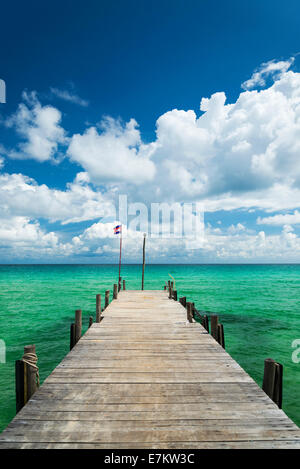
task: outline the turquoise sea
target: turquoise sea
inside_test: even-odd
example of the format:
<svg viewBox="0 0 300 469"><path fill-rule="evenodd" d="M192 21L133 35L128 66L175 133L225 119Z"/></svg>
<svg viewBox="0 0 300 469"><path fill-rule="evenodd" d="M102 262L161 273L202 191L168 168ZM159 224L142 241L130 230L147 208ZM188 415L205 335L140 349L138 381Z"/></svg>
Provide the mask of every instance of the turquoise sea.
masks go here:
<svg viewBox="0 0 300 469"><path fill-rule="evenodd" d="M292 342L300 337L300 265L147 265L145 275L145 289L160 289L170 273L175 279L179 296L186 296L200 309L219 312L225 331L226 349L251 376L261 385L265 357L270 357L282 363L284 367L283 410L300 426L300 363L292 363ZM69 351L69 329L74 317L74 311L79 308L83 310L84 329L86 330L90 314L95 315L95 295L112 287L118 276L118 267L110 265L2 265L0 269L0 338L6 343L6 363L0 363L0 432L15 415L14 362L22 357L24 344L36 343L42 382ZM126 279L126 288L131 289L141 288L141 266L127 265L122 268L122 277Z"/></svg>

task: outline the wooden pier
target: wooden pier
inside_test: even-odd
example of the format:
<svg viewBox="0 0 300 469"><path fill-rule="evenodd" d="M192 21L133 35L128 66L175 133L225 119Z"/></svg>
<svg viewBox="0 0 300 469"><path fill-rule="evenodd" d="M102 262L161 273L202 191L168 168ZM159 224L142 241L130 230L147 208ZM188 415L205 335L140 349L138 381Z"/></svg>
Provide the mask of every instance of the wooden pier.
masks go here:
<svg viewBox="0 0 300 469"><path fill-rule="evenodd" d="M0 436L0 448L102 448L106 449L165 448L179 449L216 448L300 448L300 430L199 323L187 321L187 311L179 302L169 299L167 291L149 291L121 291L102 313L103 318L100 323L94 323L23 408Z"/></svg>

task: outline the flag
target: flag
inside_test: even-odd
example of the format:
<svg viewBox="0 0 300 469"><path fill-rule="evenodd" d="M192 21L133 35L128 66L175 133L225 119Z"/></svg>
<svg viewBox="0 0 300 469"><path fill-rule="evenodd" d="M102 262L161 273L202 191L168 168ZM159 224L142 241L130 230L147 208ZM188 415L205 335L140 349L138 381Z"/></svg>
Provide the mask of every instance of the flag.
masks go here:
<svg viewBox="0 0 300 469"><path fill-rule="evenodd" d="M114 234L119 234L121 233L122 227L121 225L118 225L114 227Z"/></svg>

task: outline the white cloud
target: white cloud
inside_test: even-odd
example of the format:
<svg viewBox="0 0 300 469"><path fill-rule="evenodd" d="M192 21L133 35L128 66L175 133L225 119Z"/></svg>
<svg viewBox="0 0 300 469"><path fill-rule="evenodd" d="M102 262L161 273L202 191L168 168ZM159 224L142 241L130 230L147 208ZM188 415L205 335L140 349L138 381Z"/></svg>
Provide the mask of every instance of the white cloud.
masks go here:
<svg viewBox="0 0 300 469"><path fill-rule="evenodd" d="M228 229L228 233L233 234L238 233L242 231L246 231L244 230L246 229L244 225L240 223L238 223L235 225L232 224Z"/></svg>
<svg viewBox="0 0 300 469"><path fill-rule="evenodd" d="M18 144L17 149L7 152L9 157L17 159L33 159L42 162L56 158L59 145L67 143L67 138L64 129L60 126L61 118L61 112L53 106L42 106L37 98L36 93L29 94L24 91L23 96L24 102L20 104L15 114L5 121L8 127L14 127L16 131L24 141Z"/></svg>
<svg viewBox="0 0 300 469"><path fill-rule="evenodd" d="M50 90L53 95L61 99L78 105L83 107L87 107L89 104L88 100L83 99L77 95L73 93L71 93L67 90L63 90L56 88L51 87Z"/></svg>
<svg viewBox="0 0 300 469"><path fill-rule="evenodd" d="M272 225L274 226L279 225L295 225L300 224L300 211L296 210L291 214L278 214L273 216L261 218L260 216L257 220L257 224Z"/></svg>
<svg viewBox="0 0 300 469"><path fill-rule="evenodd" d="M282 61L272 60L262 64L255 70L250 79L249 79L242 84L242 89L248 90L258 86L262 87L266 85L266 78L270 77L275 80L279 78L290 69L291 65L294 63L295 59L294 57L291 57L287 60L280 60Z"/></svg>
<svg viewBox="0 0 300 469"><path fill-rule="evenodd" d="M71 139L67 153L71 160L80 164L88 173L91 181L98 183L104 182L109 183L117 181L124 181L138 185L154 179L155 167L148 154L144 150L145 146L141 142L140 132L138 131L136 121L132 118L124 127L120 122L110 118L108 118L101 122L102 131L100 134L95 127L88 128L83 135L75 134Z"/></svg>
<svg viewBox="0 0 300 469"><path fill-rule="evenodd" d="M49 220L50 222L59 221L63 224L85 221L106 216L115 216L114 208L108 194L104 195L102 192L93 190L89 185L85 183L86 177L85 173L79 173L73 183L68 184L66 191L51 189L45 184L39 185L32 179L20 174L0 174L0 216L4 217L19 216L25 216L33 219L42 218Z"/></svg>
<svg viewBox="0 0 300 469"><path fill-rule="evenodd" d="M12 244L15 246L19 245L31 247L33 242L37 246L53 246L57 244L58 239L54 232L45 233L40 227L39 222L32 222L29 218L20 216L18 216L7 219L1 219L0 232L0 245L8 245Z"/></svg>

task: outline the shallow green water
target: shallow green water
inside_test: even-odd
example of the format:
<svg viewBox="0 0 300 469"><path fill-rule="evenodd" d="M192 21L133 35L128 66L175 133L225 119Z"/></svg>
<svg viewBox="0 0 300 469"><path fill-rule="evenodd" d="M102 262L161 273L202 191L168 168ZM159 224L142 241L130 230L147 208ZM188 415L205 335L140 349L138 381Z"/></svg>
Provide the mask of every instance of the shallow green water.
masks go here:
<svg viewBox="0 0 300 469"><path fill-rule="evenodd" d="M253 378L261 385L264 359L270 356L284 365L283 409L300 426L300 363L292 363L292 341L300 338L300 265L150 265L146 267L145 289L160 289L168 277L168 272L175 277L179 296L185 296L196 303L196 308L219 312L225 331L226 349ZM100 265L67 265L59 266L0 266L0 338L6 342L6 364L0 363L0 431L4 428L15 415L14 368L15 359L21 359L24 345L35 342L39 360L40 373L42 382L66 354L69 348L69 327L74 318L74 310L79 308L83 310L84 331L90 315L95 315L95 293L102 293L116 282L118 271L116 266ZM128 289L140 288L141 280L141 266L128 265L123 267L122 274Z"/></svg>

